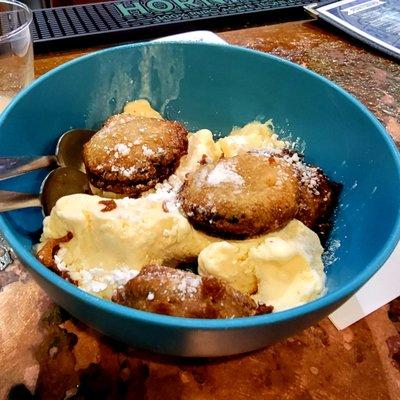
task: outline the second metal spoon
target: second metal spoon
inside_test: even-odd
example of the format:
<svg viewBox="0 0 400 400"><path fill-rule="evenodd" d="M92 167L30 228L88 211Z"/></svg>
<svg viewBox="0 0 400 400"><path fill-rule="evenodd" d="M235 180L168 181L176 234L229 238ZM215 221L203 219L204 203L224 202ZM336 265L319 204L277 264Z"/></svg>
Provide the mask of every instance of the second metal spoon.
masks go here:
<svg viewBox="0 0 400 400"><path fill-rule="evenodd" d="M61 135L57 143L55 155L39 156L0 157L0 180L6 179L26 173L34 170L51 166L66 166L75 168L84 172L84 167L82 155L82 149L84 144L92 137L95 131L87 129L74 129L68 131Z"/></svg>
<svg viewBox="0 0 400 400"><path fill-rule="evenodd" d="M45 216L49 215L52 209L59 198L67 195L81 193L90 193L86 174L76 169L69 167L60 167L50 172L44 180L41 186L39 195L24 193L0 190L0 212L9 211L23 208L34 207L42 207Z"/></svg>

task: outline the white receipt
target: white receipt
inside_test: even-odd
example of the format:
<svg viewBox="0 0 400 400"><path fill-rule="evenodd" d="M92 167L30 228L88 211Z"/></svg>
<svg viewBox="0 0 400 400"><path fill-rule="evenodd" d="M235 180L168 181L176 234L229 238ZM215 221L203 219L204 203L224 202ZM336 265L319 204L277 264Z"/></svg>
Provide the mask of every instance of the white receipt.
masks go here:
<svg viewBox="0 0 400 400"><path fill-rule="evenodd" d="M389 302L400 295L400 244L395 250L386 262L376 274L354 295L338 309L329 316L336 328L341 330L356 322ZM197 42L216 43L227 44L225 41L215 34L209 31L195 31L186 33L164 37L155 41L170 41Z"/></svg>

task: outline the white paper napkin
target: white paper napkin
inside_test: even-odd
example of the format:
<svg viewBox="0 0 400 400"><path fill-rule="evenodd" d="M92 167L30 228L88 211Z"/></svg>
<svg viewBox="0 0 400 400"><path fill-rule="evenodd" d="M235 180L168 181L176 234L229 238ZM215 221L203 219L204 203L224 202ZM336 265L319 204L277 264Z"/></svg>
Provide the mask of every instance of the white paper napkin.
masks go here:
<svg viewBox="0 0 400 400"><path fill-rule="evenodd" d="M210 31L193 31L190 32L179 34L164 37L154 40L155 42L170 41L193 42L198 42L215 43L226 44L228 43L217 35Z"/></svg>
<svg viewBox="0 0 400 400"><path fill-rule="evenodd" d="M330 319L337 329L343 329L354 323L386 304L400 295L400 244L397 247L381 269L354 295L338 309L329 316Z"/></svg>
<svg viewBox="0 0 400 400"><path fill-rule="evenodd" d="M384 265L360 290L338 309L329 316L336 328L341 330L356 322L389 302L400 295L400 244L398 246ZM220 43L228 44L217 35L209 31L195 31L171 36L158 39L156 41L172 41Z"/></svg>

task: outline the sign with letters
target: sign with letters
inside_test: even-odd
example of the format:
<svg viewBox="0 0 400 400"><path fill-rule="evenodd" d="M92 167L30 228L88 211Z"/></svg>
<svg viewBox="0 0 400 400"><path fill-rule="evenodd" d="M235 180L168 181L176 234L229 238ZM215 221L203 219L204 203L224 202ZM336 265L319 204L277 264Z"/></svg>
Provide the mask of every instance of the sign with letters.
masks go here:
<svg viewBox="0 0 400 400"><path fill-rule="evenodd" d="M222 15L228 16L261 12L273 8L274 1L268 0L130 0L110 3L118 13L130 26L138 24L145 24L146 19L155 21L159 23L193 19L212 18Z"/></svg>

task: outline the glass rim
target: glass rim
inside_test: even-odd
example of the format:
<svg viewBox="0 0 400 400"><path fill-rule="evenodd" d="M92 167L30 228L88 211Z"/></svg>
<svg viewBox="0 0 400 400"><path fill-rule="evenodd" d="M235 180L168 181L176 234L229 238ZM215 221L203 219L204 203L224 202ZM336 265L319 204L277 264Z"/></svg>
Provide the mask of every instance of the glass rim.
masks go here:
<svg viewBox="0 0 400 400"><path fill-rule="evenodd" d="M33 15L31 10L28 6L21 2L17 0L0 0L0 5L3 4L9 4L18 6L24 10L26 12L27 16L27 21L26 21L22 24L13 30L5 34L1 35L0 36L0 43L16 35L25 29L31 24L33 19Z"/></svg>

